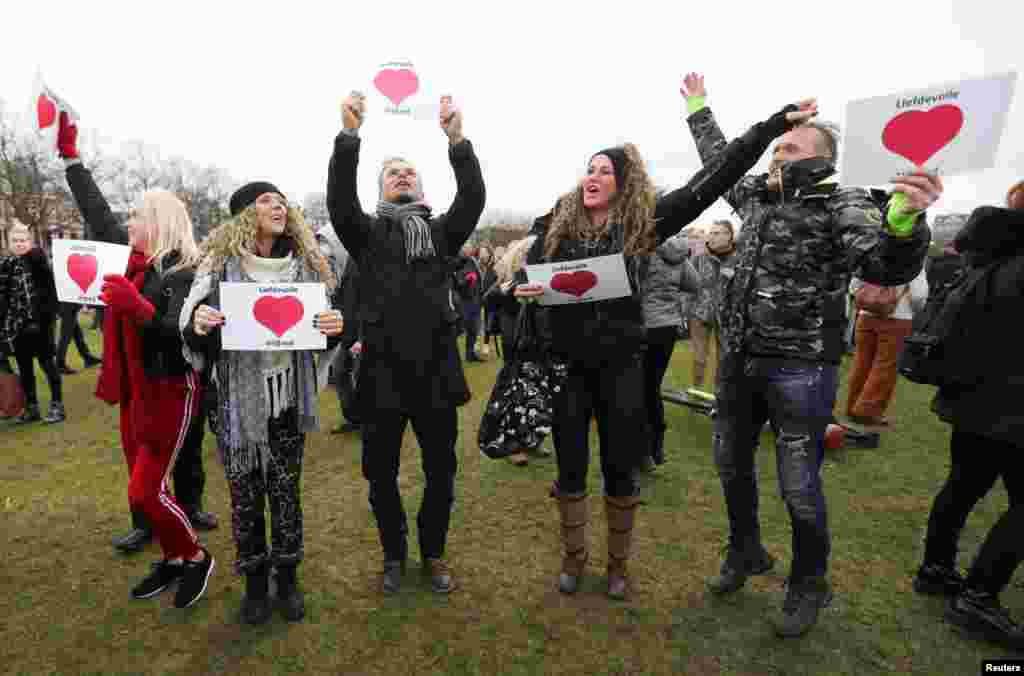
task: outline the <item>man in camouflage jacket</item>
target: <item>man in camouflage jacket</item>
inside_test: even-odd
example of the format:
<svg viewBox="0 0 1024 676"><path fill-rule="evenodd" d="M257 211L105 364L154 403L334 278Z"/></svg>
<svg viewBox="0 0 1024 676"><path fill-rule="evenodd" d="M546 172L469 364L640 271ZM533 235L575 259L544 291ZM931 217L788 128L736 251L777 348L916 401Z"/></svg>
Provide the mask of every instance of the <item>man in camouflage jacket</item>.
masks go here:
<svg viewBox="0 0 1024 676"><path fill-rule="evenodd" d="M769 421L775 434L778 477L793 529L793 558L786 599L774 626L780 636L799 636L809 631L832 594L826 577L830 547L826 505L820 477L826 427L832 418L846 321L845 299L851 275L886 287L909 283L921 270L931 237L922 212L942 194L941 181L922 172L893 180L896 186L883 214L867 189L841 187L828 180L835 174L836 140L830 128L813 124L792 130L778 140L768 174L744 177L725 197L743 219L736 256L722 270L725 284L719 314L723 351L719 374L714 452L730 520L729 549L719 575L709 580L709 588L719 594L741 589L748 575L768 572L775 563L761 543L754 453L763 424ZM727 142L704 100L703 78L691 73L685 81L690 128L703 163L713 162Z"/></svg>

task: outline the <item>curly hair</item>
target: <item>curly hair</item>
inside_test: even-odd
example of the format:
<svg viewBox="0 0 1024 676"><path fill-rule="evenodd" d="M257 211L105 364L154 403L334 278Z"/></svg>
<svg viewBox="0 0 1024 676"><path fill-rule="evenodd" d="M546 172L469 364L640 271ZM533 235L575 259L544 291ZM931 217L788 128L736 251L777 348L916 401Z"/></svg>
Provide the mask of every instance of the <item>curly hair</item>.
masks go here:
<svg viewBox="0 0 1024 676"><path fill-rule="evenodd" d="M201 272L221 272L228 258L255 253L258 228L258 218L255 205L250 205L235 217L211 231L199 247L200 260L199 267ZM283 236L291 238L294 244L296 256L304 260L308 266L319 274L320 280L326 284L329 291L333 291L337 282L325 257L317 245L313 231L306 223L300 211L292 206L288 206L286 223Z"/></svg>
<svg viewBox="0 0 1024 676"><path fill-rule="evenodd" d="M597 239L604 235L612 223L619 223L624 229L624 253L628 256L638 256L650 254L655 250L657 243L654 218L656 199L655 187L646 170L642 156L635 144L627 143L621 146L627 159L623 173L623 184L612 198L607 222L598 226L592 225L583 202L583 181L579 182L574 190L562 196L558 201L544 242L544 257L549 260L553 257L563 239Z"/></svg>
<svg viewBox="0 0 1024 676"><path fill-rule="evenodd" d="M528 236L528 237L518 240L510 244L500 259L495 262L494 267L498 283L504 283L513 280L517 272L522 269L525 264L526 256L528 252L535 240L537 236Z"/></svg>

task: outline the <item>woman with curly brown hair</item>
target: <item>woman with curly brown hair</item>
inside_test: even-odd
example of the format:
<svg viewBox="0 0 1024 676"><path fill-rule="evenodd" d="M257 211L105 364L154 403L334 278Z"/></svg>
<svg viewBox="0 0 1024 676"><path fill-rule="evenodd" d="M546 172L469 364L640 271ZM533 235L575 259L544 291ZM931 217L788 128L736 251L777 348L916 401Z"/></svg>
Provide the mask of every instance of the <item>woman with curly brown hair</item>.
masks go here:
<svg viewBox="0 0 1024 676"><path fill-rule="evenodd" d="M628 588L627 566L639 497L633 473L643 454L649 451L642 351L646 342L642 300L647 258L658 245L693 221L752 167L775 137L817 114L813 99L797 105L790 105L733 142L716 165L703 169L686 185L659 198L638 149L632 143L600 151L590 158L587 174L571 193L562 196L549 225L538 228L538 238L528 254L527 263L558 262L613 255L623 255L630 287L630 295L593 302L548 307L552 354L569 362L568 380L554 401L556 425L553 431L559 474L551 493L559 503L565 554L558 586L563 593L575 593L588 558L585 533L587 520L586 481L589 458L589 428L593 417L598 423L608 534L608 596L624 599ZM519 298L537 299L546 292L542 284L525 284L514 291Z"/></svg>
<svg viewBox="0 0 1024 676"><path fill-rule="evenodd" d="M202 244L195 278L178 320L186 345L186 356L198 371L213 363L219 403L211 412L232 501L232 528L237 550L236 571L246 576L246 591L242 606L242 620L255 625L269 620L268 580L271 564L276 568L277 602L284 617L292 622L304 618L304 599L297 587L296 568L303 558L303 518L299 491L305 435L319 428L317 369L312 350L278 351L222 351L219 329L226 319L220 309L220 283L287 284L325 282L327 298L336 283L327 262L299 211L288 205L280 191L270 183L258 182L241 187L229 200L232 219L209 234ZM329 350L343 330L342 318L335 309L315 314L312 324L328 337ZM269 500L271 548L267 548L265 505Z"/></svg>

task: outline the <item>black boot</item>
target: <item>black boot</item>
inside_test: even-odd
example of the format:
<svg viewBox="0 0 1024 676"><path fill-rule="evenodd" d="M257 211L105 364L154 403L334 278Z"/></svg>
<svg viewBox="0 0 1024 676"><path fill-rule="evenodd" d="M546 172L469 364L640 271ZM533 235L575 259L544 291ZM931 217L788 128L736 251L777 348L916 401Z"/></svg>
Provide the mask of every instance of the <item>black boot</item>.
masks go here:
<svg viewBox="0 0 1024 676"><path fill-rule="evenodd" d="M744 586L748 577L752 575L764 574L772 570L775 560L759 542L749 543L741 548L732 543L728 544L726 556L721 565L719 574L707 580L707 586L714 594L725 594L735 592Z"/></svg>
<svg viewBox="0 0 1024 676"><path fill-rule="evenodd" d="M270 618L272 610L268 595L269 581L268 568L265 564L259 568L245 572L246 584L246 589L241 606L241 618L244 623L254 625L266 623Z"/></svg>
<svg viewBox="0 0 1024 676"><path fill-rule="evenodd" d="M192 525L196 530L209 531L218 528L219 522L214 514L204 511L201 504L195 505L181 505Z"/></svg>
<svg viewBox="0 0 1024 676"><path fill-rule="evenodd" d="M297 587L297 570L295 565L279 565L276 570L277 604L282 616L288 621L294 622L302 620L305 614L304 601L304 595Z"/></svg>
<svg viewBox="0 0 1024 676"><path fill-rule="evenodd" d="M776 634L781 637L795 637L804 635L816 624L820 611L831 603L833 597L831 586L824 577L815 577L797 581L790 580L781 612L774 622Z"/></svg>
<svg viewBox="0 0 1024 676"><path fill-rule="evenodd" d="M952 598L944 614L947 620L963 628L969 633L977 637L1006 647L1011 650L1024 650L1024 629L1014 621L999 601L998 596L983 590L965 587L958 595Z"/></svg>
<svg viewBox="0 0 1024 676"><path fill-rule="evenodd" d="M132 513L132 529L126 533L114 539L113 544L114 547L124 553L134 553L139 551L152 540L152 531L144 514L139 510L133 508Z"/></svg>
<svg viewBox="0 0 1024 676"><path fill-rule="evenodd" d="M938 564L926 564L921 565L913 580L913 590L920 594L946 596L954 597L960 593L964 585L964 579L953 566Z"/></svg>

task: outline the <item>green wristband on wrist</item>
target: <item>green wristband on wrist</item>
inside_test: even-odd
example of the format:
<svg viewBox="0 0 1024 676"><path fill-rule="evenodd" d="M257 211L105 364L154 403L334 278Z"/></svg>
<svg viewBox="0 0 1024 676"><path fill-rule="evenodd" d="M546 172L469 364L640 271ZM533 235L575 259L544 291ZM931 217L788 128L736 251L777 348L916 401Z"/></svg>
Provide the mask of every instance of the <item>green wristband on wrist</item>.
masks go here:
<svg viewBox="0 0 1024 676"><path fill-rule="evenodd" d="M888 211L887 220L887 231L894 236L901 237L906 237L910 235L920 213L921 212L910 209L907 204L907 198L904 193L898 192L892 195Z"/></svg>
<svg viewBox="0 0 1024 676"><path fill-rule="evenodd" d="M706 96L693 96L687 98L686 102L688 113L692 115L706 107Z"/></svg>

